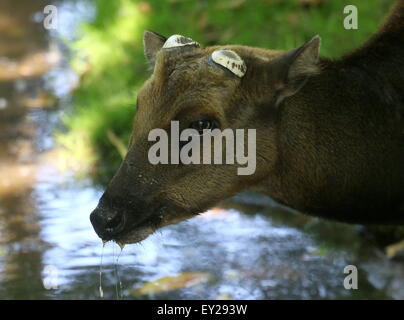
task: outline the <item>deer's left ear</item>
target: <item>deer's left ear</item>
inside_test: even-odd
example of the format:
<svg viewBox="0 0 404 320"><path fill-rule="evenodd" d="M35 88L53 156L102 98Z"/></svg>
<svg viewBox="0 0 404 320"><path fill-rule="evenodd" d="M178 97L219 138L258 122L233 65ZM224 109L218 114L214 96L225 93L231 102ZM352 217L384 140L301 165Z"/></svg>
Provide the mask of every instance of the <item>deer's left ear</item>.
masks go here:
<svg viewBox="0 0 404 320"><path fill-rule="evenodd" d="M150 66L152 67L154 66L157 52L162 48L167 39L167 38L163 36L151 31L146 30L145 29L143 38L144 52L145 56Z"/></svg>
<svg viewBox="0 0 404 320"><path fill-rule="evenodd" d="M278 77L278 92L277 105L285 98L293 95L301 89L307 81L309 77L317 74L320 72L320 68L318 64L321 38L317 35L300 47L289 51L280 57L274 60Z"/></svg>

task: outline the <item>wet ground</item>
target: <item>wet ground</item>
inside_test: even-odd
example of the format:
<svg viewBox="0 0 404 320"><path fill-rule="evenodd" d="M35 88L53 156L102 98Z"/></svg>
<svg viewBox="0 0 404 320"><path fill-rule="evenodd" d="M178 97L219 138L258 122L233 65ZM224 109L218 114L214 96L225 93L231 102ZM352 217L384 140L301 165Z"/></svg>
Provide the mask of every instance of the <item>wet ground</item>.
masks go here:
<svg viewBox="0 0 404 320"><path fill-rule="evenodd" d="M252 193L245 193L229 200L201 216L174 226L166 227L140 244L125 247L123 251L115 244L109 242L104 249L92 229L88 217L102 192L87 181L76 181L72 173L59 171L55 165L53 133L64 110L71 107L69 93L75 82L75 77L68 67L69 52L59 39L73 35L77 21L90 17L91 8L79 1L58 1L60 30L48 31L43 28L41 11L47 3L43 1L22 1L2 0L0 5L0 299L100 299L100 268L102 255L102 286L104 298L139 299L182 298L203 299L372 299L404 299L404 263L397 260L389 260L383 251L373 245L363 236L361 227L328 222L309 218L281 207L268 198ZM358 267L358 290L344 289L344 269L348 264Z"/></svg>

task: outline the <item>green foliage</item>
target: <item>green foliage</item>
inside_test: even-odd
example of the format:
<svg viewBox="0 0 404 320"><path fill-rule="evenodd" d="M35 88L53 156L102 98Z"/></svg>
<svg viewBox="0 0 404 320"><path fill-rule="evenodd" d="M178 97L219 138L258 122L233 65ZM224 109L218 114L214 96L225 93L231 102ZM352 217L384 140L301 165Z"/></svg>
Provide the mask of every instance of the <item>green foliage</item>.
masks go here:
<svg viewBox="0 0 404 320"><path fill-rule="evenodd" d="M74 93L74 109L64 119L68 131L58 135L58 140L65 148L70 159L78 159L81 168L108 178L119 164L121 158L108 139L107 134L108 129L117 135L124 143L128 143L135 109L136 91L149 75L143 54L142 37L144 29L152 30L167 36L174 34L182 34L193 38L204 45L221 44L240 44L275 49L290 49L302 44L317 33L323 38L321 54L330 57L337 57L358 46L376 29L391 3L389 0L374 0L370 1L356 0L324 0L321 5L316 5L317 1L307 1L313 5L303 6L301 0L204 0L151 0L147 1L125 0L93 0L97 12L93 21L82 26L80 39L72 45L76 55L71 63L81 76L80 86ZM349 4L357 5L359 12L359 30L344 30L343 25L343 8Z"/></svg>

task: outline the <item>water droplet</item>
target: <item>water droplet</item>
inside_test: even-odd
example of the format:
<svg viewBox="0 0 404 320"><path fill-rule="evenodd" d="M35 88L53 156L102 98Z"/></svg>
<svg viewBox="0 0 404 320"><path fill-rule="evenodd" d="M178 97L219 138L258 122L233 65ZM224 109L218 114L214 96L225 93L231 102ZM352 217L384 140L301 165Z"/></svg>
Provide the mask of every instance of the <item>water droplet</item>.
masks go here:
<svg viewBox="0 0 404 320"><path fill-rule="evenodd" d="M103 244L102 249L100 261L99 278L99 289L100 297L103 298L104 296L102 286L102 272L103 260L104 248L107 241L104 241L103 239Z"/></svg>
<svg viewBox="0 0 404 320"><path fill-rule="evenodd" d="M117 243L121 249L121 251L124 249L125 245L125 243L121 242L117 242Z"/></svg>

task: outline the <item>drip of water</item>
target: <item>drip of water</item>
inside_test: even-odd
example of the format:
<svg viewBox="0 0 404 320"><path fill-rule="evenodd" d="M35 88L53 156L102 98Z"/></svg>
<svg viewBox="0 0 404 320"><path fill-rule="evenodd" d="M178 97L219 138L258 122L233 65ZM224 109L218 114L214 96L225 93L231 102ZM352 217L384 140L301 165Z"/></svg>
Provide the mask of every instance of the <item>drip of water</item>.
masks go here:
<svg viewBox="0 0 404 320"><path fill-rule="evenodd" d="M117 267L115 257L115 245L113 245L113 258L114 272L116 281L115 283L116 299L119 300L118 282L117 277Z"/></svg>
<svg viewBox="0 0 404 320"><path fill-rule="evenodd" d="M115 248L114 246L113 252L114 266L116 282L116 293L117 299L122 299L122 283L119 274L119 270L118 265L119 259L122 253L123 249L125 245L123 243L117 242L121 250L120 251L115 261Z"/></svg>
<svg viewBox="0 0 404 320"><path fill-rule="evenodd" d="M125 246L125 244L121 242L117 242L117 243L121 249L121 254Z"/></svg>
<svg viewBox="0 0 404 320"><path fill-rule="evenodd" d="M99 288L100 298L103 298L104 296L102 285L102 273L103 259L104 249L107 242L108 241L103 240L102 243L102 249L100 262L99 279Z"/></svg>
<svg viewBox="0 0 404 320"><path fill-rule="evenodd" d="M121 256L123 250L125 245L123 244L119 244L120 248L121 249L116 261L117 263L118 264L120 256ZM117 272L119 284L119 286L121 294L121 299L122 297L122 283L120 278L119 275L119 269L117 269L118 272Z"/></svg>

